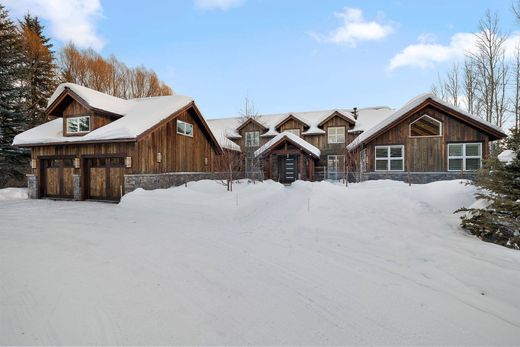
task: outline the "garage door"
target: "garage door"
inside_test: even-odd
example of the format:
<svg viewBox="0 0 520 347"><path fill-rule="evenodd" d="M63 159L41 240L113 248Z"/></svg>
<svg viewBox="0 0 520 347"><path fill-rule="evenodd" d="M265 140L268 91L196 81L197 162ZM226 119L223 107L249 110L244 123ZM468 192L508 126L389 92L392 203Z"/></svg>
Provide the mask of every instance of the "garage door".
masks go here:
<svg viewBox="0 0 520 347"><path fill-rule="evenodd" d="M86 190L88 199L102 200L119 201L124 191L124 157L104 157L100 158L88 158L86 164L87 175L86 179L87 185Z"/></svg>
<svg viewBox="0 0 520 347"><path fill-rule="evenodd" d="M47 159L42 159L41 164L42 171L41 172L41 180L42 196L44 197L59 198L73 198L74 193L73 188L73 173L74 169L73 164L73 158L51 158Z"/></svg>

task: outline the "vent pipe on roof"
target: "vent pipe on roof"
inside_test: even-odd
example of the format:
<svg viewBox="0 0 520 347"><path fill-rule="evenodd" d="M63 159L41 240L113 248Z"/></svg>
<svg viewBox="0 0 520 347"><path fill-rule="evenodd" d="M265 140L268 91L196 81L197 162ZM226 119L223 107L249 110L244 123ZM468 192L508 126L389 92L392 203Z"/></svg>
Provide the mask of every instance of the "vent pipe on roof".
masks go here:
<svg viewBox="0 0 520 347"><path fill-rule="evenodd" d="M357 109L357 107L354 107L353 109L353 113L352 111L355 120L357 120L358 116Z"/></svg>

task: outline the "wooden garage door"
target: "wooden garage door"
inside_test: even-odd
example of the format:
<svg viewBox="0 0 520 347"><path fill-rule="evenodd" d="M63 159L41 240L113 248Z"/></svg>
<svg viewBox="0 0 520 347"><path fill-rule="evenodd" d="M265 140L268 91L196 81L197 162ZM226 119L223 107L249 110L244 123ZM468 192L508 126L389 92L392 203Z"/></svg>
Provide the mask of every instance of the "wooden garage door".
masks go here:
<svg viewBox="0 0 520 347"><path fill-rule="evenodd" d="M87 173L86 182L87 180L87 197L90 199L102 200L119 201L124 191L124 157L103 157L101 158L93 158L87 159L86 167Z"/></svg>
<svg viewBox="0 0 520 347"><path fill-rule="evenodd" d="M73 188L73 158L50 158L41 160L42 173L41 171L41 178L42 196L46 197L63 198L73 198L74 193Z"/></svg>

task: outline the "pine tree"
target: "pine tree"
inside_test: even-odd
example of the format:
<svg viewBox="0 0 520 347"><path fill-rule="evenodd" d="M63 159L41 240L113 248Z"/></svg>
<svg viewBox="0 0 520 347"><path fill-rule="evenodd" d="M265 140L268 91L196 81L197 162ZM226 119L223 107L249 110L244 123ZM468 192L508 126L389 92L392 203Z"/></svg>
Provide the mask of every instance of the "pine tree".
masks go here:
<svg viewBox="0 0 520 347"><path fill-rule="evenodd" d="M22 71L20 62L22 61L19 36L15 25L9 18L8 12L2 4L0 4L0 186L3 186L9 182L16 181L22 181L27 163L27 158L21 150L12 147L11 143L15 135L24 129L24 120L19 106L21 99L20 86L19 88Z"/></svg>
<svg viewBox="0 0 520 347"><path fill-rule="evenodd" d="M54 62L54 53L52 50L53 45L49 41L51 40L43 35L43 27L40 23L38 17L33 17L27 13L20 23L20 29L21 43L23 58L22 62L23 74L22 86L23 94L23 112L26 118L27 126L30 128L45 122L47 119L45 112L47 102L57 85L56 70Z"/></svg>
<svg viewBox="0 0 520 347"><path fill-rule="evenodd" d="M516 155L511 162L501 162L496 155L491 158L477 176L474 183L478 189L476 197L488 203L486 208L471 208L458 210L467 212L462 218L462 227L483 240L499 244L511 248L520 249L520 132L514 129L511 134L505 142L505 148L513 151Z"/></svg>

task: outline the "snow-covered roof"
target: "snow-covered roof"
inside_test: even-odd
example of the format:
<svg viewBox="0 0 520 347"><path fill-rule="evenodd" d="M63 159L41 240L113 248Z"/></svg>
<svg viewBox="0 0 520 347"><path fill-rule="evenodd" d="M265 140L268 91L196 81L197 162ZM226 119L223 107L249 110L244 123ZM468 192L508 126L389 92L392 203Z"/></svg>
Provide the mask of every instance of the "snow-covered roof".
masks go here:
<svg viewBox="0 0 520 347"><path fill-rule="evenodd" d="M402 107L378 123L369 128L361 134L351 143L347 146L348 150L352 150L373 136L386 127L395 122L410 111L428 99L430 99L442 105L452 109L459 113L460 113L476 122L480 123L497 131L503 134L503 130L499 127L452 105L430 93L426 93L417 96L409 101Z"/></svg>
<svg viewBox="0 0 520 347"><path fill-rule="evenodd" d="M49 99L49 107L67 87L85 101L90 107L122 115L122 117L106 125L96 129L82 136L75 136L71 137L63 135L63 118L58 118L17 135L12 144L20 146L34 144L47 144L110 140L133 139L179 110L194 102L192 97L177 95L141 98L126 100L115 97L81 86L71 83L62 83ZM216 139L222 147L237 150L238 146L224 136L219 136L218 131L211 129Z"/></svg>
<svg viewBox="0 0 520 347"><path fill-rule="evenodd" d="M261 155L284 138L286 138L290 140L297 145L311 153L316 157L320 157L321 151L316 147L295 134L285 131L280 133L266 143L254 152L255 158Z"/></svg>
<svg viewBox="0 0 520 347"><path fill-rule="evenodd" d="M189 105L194 100L190 97L177 95L166 96L127 100L125 100L129 106L124 116L106 125L96 129L82 136L74 136L72 137L63 135L63 122L62 118L58 118L26 131L14 137L13 145L44 144L93 141L110 140L133 139L177 111Z"/></svg>
<svg viewBox="0 0 520 347"><path fill-rule="evenodd" d="M368 129L381 121L393 113L393 110L385 106L379 106L381 107L363 108L357 110L358 118L354 120L353 109L334 109L304 112L291 112L275 114L261 115L254 119L269 130L260 136L263 137L274 137L280 133L275 129L277 125L292 115L296 118L309 125L309 129L303 132L302 135L318 135L325 134L325 131L317 126L334 112L338 112L354 121L356 125L349 131L363 131ZM243 117L238 116L236 117L207 120L209 125L213 127L213 124L224 132L228 138L233 139L241 138L240 134L235 130L243 123Z"/></svg>
<svg viewBox="0 0 520 347"><path fill-rule="evenodd" d="M57 88L48 101L47 107L49 107L67 88L83 99L90 107L121 115L124 115L128 113L132 107L132 103L128 100L123 99L106 94L74 83L62 83Z"/></svg>

